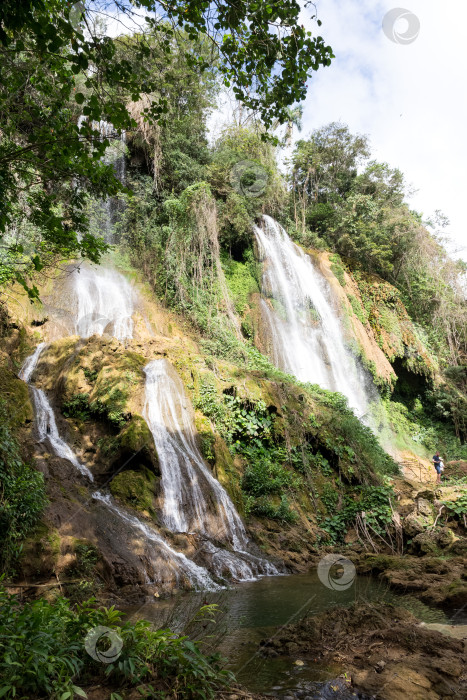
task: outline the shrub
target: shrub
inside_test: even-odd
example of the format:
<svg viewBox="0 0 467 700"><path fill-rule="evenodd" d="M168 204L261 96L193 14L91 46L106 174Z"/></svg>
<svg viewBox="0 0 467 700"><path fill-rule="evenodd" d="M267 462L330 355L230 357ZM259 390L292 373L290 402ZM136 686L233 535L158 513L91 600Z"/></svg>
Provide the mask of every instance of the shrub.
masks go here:
<svg viewBox="0 0 467 700"><path fill-rule="evenodd" d="M16 561L22 550L22 541L35 527L46 505L47 501L43 475L21 460L18 444L8 424L5 404L0 401L0 557L0 563L4 572L12 572Z"/></svg>
<svg viewBox="0 0 467 700"><path fill-rule="evenodd" d="M80 684L108 680L109 685L117 684L119 688L139 686L147 697L164 697L176 686L178 698L202 699L213 698L220 687L230 685L233 678L231 674L220 669L219 656L206 657L200 652L199 644L184 637L177 637L169 630L153 630L148 622L142 620L135 623L122 622L122 613L112 608L96 608L93 598L73 608L65 598L58 598L53 604L44 600L37 600L21 605L16 596L8 594L0 587L0 698L50 698L65 700L78 696L87 697ZM88 631L100 625L115 631L123 642L121 653L113 663L105 664L95 661L85 650L84 640Z"/></svg>

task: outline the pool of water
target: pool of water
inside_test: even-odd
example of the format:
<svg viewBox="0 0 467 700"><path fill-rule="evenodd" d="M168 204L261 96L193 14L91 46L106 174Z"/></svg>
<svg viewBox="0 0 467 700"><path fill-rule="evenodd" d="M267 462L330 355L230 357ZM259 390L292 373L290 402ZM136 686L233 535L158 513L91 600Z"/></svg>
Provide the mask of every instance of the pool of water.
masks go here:
<svg viewBox="0 0 467 700"><path fill-rule="evenodd" d="M246 582L219 592L182 594L170 599L157 599L137 609L130 609L127 614L134 619L146 618L159 627L169 627L177 632L183 632L201 640L207 651L219 650L228 661L228 666L235 674L239 682L252 691L282 695L288 690L310 692L310 684L322 683L338 673L338 669L324 667L318 663L297 667L290 658L264 658L258 655L258 642L277 633L277 627L298 621L305 615L313 615L335 606L348 605L355 601L385 601L407 608L421 621L429 623L449 623L451 617L437 609L429 608L412 596L397 595L389 590L386 584L374 578L357 576L351 586L345 590L332 590L321 583L315 571L308 574L267 577L251 582ZM200 619L198 612L202 605L216 605L215 622Z"/></svg>

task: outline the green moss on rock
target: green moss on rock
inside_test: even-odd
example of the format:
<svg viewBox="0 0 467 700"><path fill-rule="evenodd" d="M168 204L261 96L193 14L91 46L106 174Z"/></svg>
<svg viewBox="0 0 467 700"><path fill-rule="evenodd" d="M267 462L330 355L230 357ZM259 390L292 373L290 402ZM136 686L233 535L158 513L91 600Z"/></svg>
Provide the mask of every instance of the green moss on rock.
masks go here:
<svg viewBox="0 0 467 700"><path fill-rule="evenodd" d="M146 422L142 416L136 414L132 416L131 420L124 428L121 432L119 438L120 446L125 449L134 453L141 453L144 458L149 458L156 470L159 464L157 453L152 434Z"/></svg>
<svg viewBox="0 0 467 700"><path fill-rule="evenodd" d="M0 366L0 398L4 400L9 409L9 418L10 426L14 429L19 427L33 420L33 411L26 383L19 379L6 365Z"/></svg>
<svg viewBox="0 0 467 700"><path fill-rule="evenodd" d="M110 487L112 495L123 503L140 511L148 515L155 515L154 501L157 482L157 478L149 470L145 469L140 472L130 470L124 471L116 475L111 482Z"/></svg>

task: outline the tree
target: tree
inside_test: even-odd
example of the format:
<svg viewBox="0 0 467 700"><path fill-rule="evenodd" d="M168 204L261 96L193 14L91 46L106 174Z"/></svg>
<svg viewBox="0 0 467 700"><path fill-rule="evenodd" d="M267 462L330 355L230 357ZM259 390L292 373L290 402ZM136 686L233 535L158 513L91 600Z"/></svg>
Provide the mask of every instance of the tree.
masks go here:
<svg viewBox="0 0 467 700"><path fill-rule="evenodd" d="M288 106L305 98L309 76L322 65L329 65L333 53L320 36L314 37L299 22L300 4L294 0L226 2L189 1L120 0L107 7L96 1L73 5L67 0L4 0L0 12L0 190L2 205L0 217L0 282L17 278L33 297L38 292L27 283L24 275L53 262L57 256L86 256L97 262L106 245L88 232L85 207L88 194L102 197L114 195L122 188L110 167L101 160L110 139L96 127L104 119L112 125L117 138L123 130L137 127L127 105L157 93L159 76L148 68L154 47L170 56L182 33L191 40L205 35L216 51L225 86L231 86L236 98L261 116L267 127L275 117L286 122ZM123 38L107 36L96 19L100 10L122 13L126 18L144 25L131 44L131 56L118 50ZM143 117L152 122L163 121L168 109L166 96L161 95L148 101ZM202 71L211 67L205 56L186 51L186 59ZM81 113L86 119L78 122Z"/></svg>
<svg viewBox="0 0 467 700"><path fill-rule="evenodd" d="M323 216L331 219L334 208L339 205L350 190L358 172L358 166L369 156L368 139L362 135L353 136L346 125L333 122L313 132L310 139L298 141L292 157L290 178L293 196L294 215L297 228L305 231L307 214L317 205L331 205L319 207L321 226L323 226Z"/></svg>

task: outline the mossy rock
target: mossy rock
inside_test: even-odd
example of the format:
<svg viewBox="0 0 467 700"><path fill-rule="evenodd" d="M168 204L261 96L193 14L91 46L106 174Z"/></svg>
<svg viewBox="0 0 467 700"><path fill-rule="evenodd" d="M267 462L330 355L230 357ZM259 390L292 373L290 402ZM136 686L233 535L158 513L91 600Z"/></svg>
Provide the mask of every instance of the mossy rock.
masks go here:
<svg viewBox="0 0 467 700"><path fill-rule="evenodd" d="M11 369L4 365L0 367L0 398L4 400L7 406L9 413L9 420L10 426L14 429L32 421L34 416L27 386L25 382L17 378Z"/></svg>
<svg viewBox="0 0 467 700"><path fill-rule="evenodd" d="M142 416L134 414L128 424L124 427L119 436L119 441L121 448L135 454L140 454L144 461L149 461L153 465L155 473L159 473L159 462L153 436L146 422Z"/></svg>
<svg viewBox="0 0 467 700"><path fill-rule="evenodd" d="M52 576L55 571L60 554L61 548L61 539L57 530L49 527L46 523L40 522L32 534L24 541L19 567L19 574L26 579L44 578Z"/></svg>
<svg viewBox="0 0 467 700"><path fill-rule="evenodd" d="M157 484L157 478L147 469L142 470L144 471L139 472L131 470L124 471L116 475L110 483L110 488L112 495L124 504L144 513L149 516L155 516L155 499Z"/></svg>

